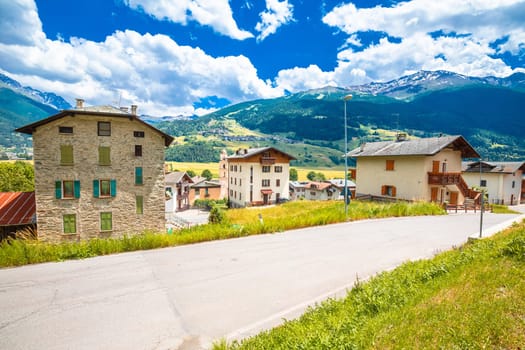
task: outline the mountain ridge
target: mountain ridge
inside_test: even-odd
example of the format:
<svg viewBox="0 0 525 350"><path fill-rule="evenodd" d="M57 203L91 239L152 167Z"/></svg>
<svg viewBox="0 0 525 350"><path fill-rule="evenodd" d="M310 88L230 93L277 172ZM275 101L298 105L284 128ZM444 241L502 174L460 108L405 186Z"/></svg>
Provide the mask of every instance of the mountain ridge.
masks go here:
<svg viewBox="0 0 525 350"><path fill-rule="evenodd" d="M520 130L525 130L525 123L521 113L525 108L525 73L516 73L505 78L487 77L483 78L469 77L446 71L422 71L383 83L371 83L357 86L343 87L326 86L276 98L247 101L225 107L203 116L166 116L162 117L146 116L141 117L167 133L180 138L166 153L168 160L191 161L216 161L222 148L269 145L283 148L304 160L303 165L330 166L340 165L343 148L343 107L346 102L348 109L348 133L350 147L355 147L361 142L370 142L392 138L397 131L407 132L415 137L426 137L441 133L450 134L462 134L486 157L495 160L508 160L525 159L525 141L521 140ZM57 109L41 102L41 97L49 93L41 93L37 99L29 92L38 90L22 86L10 78L0 75L0 123L3 130L12 130L16 127L56 113ZM11 132L2 144L26 142L21 136ZM343 97L349 94L354 95L351 100L344 102ZM17 97L20 103L13 103Z"/></svg>

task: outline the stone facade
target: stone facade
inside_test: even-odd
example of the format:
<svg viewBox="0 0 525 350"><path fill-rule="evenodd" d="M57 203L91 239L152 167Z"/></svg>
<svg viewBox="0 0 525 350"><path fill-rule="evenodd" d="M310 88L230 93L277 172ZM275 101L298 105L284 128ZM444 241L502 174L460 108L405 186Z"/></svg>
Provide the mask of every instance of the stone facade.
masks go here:
<svg viewBox="0 0 525 350"><path fill-rule="evenodd" d="M65 111L39 122L17 129L19 131L33 134L37 220L39 238L45 241L59 242L65 240L79 240L95 238L118 237L140 233L146 230L165 231L164 148L171 143L172 138L138 119L135 115L121 112L115 108L113 112ZM110 126L110 136L99 136L99 122L108 122ZM100 146L109 149L109 163L101 165L100 154ZM72 150L72 163L70 158L64 162L63 146ZM65 187L64 181L74 184L73 196ZM142 177L142 184L136 184L136 177Z"/></svg>

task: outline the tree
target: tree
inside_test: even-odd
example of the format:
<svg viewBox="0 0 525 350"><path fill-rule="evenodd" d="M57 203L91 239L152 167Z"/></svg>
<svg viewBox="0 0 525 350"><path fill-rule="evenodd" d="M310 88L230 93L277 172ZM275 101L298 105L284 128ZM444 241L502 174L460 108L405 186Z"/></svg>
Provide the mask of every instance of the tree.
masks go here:
<svg viewBox="0 0 525 350"><path fill-rule="evenodd" d="M307 173L307 179L311 181L322 181L326 180L326 179L325 175L321 172L317 172L311 171Z"/></svg>
<svg viewBox="0 0 525 350"><path fill-rule="evenodd" d="M17 161L13 163L9 162L4 162L0 163L0 192L29 192L34 191L34 169L31 163L21 161Z"/></svg>
<svg viewBox="0 0 525 350"><path fill-rule="evenodd" d="M316 176L316 173L313 171L311 171L307 173L307 179L311 181L315 181L314 180Z"/></svg>
<svg viewBox="0 0 525 350"><path fill-rule="evenodd" d="M292 181L297 181L298 179L298 173L296 169L294 168L290 168L289 175L289 180Z"/></svg>
<svg viewBox="0 0 525 350"><path fill-rule="evenodd" d="M189 175L188 176L192 177L192 178L196 176L196 172L192 170L188 170L185 172Z"/></svg>
<svg viewBox="0 0 525 350"><path fill-rule="evenodd" d="M206 169L204 169L201 174L201 176L207 179L208 181L212 179L213 176L210 170Z"/></svg>

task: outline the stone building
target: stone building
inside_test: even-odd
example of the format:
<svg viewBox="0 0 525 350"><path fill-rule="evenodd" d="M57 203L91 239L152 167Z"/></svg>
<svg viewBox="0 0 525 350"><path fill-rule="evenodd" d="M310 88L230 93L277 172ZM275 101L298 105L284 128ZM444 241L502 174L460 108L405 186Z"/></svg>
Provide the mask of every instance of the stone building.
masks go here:
<svg viewBox="0 0 525 350"><path fill-rule="evenodd" d="M239 149L234 155L227 157L228 170L227 174L228 178L227 182L230 207L239 207L274 204L289 199L289 163L296 158L277 149L272 147L263 147L265 148Z"/></svg>
<svg viewBox="0 0 525 350"><path fill-rule="evenodd" d="M17 129L16 131L33 135L36 209L39 238L45 241L59 242L65 240L79 240L101 237L118 237L140 233L146 230L165 231L164 149L172 142L173 138L139 119L136 114L137 106L131 106L131 113L125 108L118 109L110 106L84 107L83 100L77 100L76 109L65 110L55 115Z"/></svg>

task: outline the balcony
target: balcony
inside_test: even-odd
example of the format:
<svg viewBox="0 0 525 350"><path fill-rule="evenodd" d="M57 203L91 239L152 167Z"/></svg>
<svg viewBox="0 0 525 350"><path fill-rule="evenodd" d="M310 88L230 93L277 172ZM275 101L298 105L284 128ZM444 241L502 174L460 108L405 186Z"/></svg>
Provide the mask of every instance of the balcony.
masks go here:
<svg viewBox="0 0 525 350"><path fill-rule="evenodd" d="M276 160L276 158L272 157L268 157L262 156L260 159L260 163L264 165L271 165L275 164Z"/></svg>
<svg viewBox="0 0 525 350"><path fill-rule="evenodd" d="M440 186L454 185L458 188L465 198L479 200L480 192L470 189L462 177L461 173L449 173L451 172L442 173L428 172L428 184L431 185L442 185Z"/></svg>

